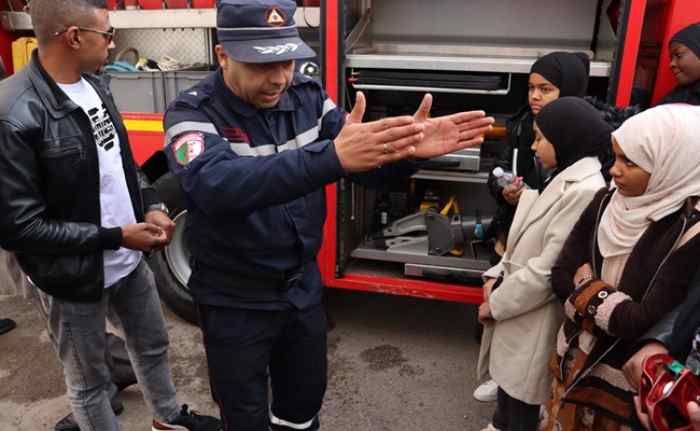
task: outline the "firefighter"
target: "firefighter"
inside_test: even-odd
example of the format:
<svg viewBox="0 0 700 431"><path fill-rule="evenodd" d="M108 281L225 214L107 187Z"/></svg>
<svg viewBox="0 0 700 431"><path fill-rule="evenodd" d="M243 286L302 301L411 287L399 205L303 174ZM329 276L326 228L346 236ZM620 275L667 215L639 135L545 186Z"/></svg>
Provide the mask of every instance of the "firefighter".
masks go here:
<svg viewBox="0 0 700 431"><path fill-rule="evenodd" d="M493 120L480 111L460 113L428 120L432 97L426 95L415 116L392 118L362 124L365 99L360 93L349 117L326 96L318 83L295 72L295 60L316 55L300 38L293 20L296 4L288 0L221 0L217 6L217 35L220 43L215 49L220 68L174 101L165 113L166 152L170 169L178 177L187 200L187 239L194 269L188 284L197 304L211 378L212 394L219 405L226 430L250 431L319 429L318 415L326 387L326 320L321 303L322 283L316 259L320 247L326 211L324 186L346 176L369 185L415 172L420 162L402 159L425 159L480 143ZM271 381L273 403L268 404L268 376Z"/></svg>

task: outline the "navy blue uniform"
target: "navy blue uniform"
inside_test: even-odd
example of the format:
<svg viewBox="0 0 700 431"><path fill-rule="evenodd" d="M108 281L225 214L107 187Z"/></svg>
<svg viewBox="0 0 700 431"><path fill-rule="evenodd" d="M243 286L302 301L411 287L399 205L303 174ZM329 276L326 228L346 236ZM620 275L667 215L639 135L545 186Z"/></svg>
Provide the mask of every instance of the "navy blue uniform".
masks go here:
<svg viewBox="0 0 700 431"><path fill-rule="evenodd" d="M315 429L314 418L320 408L326 381L325 317L320 306L322 286L316 259L321 243L326 211L324 186L345 176L332 142L344 124L345 113L327 97L318 83L297 73L276 108L258 110L230 92L218 70L174 101L165 114L166 152L170 168L179 178L186 196L188 212L186 237L193 259L193 271L189 284L200 310L215 397L223 406L224 420L235 421L236 429L267 430L266 369L269 363L273 381L272 426L281 421L306 426L298 429ZM417 163L400 162L351 178L366 185L380 184L389 178L409 175L417 169ZM253 421L257 425L240 428L247 421Z"/></svg>
<svg viewBox="0 0 700 431"><path fill-rule="evenodd" d="M166 150L170 168L179 178L186 196L188 211L187 242L195 264L189 284L197 301L203 304L252 309L281 310L293 307L301 309L320 303L321 282L316 260L321 243L326 210L324 185L334 182L345 175L331 142L343 126L345 115L325 94L318 83L300 74L295 75L292 84L275 108L258 110L234 95L224 83L220 72L215 72L174 101L165 114ZM404 161L352 178L366 185L380 184L388 178L408 175L415 171L417 164ZM194 150L195 156L192 160L178 160L178 148L182 152L199 132L205 143Z"/></svg>

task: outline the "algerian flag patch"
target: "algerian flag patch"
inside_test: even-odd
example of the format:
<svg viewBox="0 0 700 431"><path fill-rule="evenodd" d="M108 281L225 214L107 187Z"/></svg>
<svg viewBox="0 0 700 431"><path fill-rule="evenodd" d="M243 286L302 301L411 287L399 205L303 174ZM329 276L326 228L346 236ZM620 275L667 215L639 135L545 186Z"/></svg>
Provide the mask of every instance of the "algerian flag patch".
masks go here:
<svg viewBox="0 0 700 431"><path fill-rule="evenodd" d="M197 132L190 132L180 136L172 146L174 156L179 165L185 166L205 151L204 134Z"/></svg>

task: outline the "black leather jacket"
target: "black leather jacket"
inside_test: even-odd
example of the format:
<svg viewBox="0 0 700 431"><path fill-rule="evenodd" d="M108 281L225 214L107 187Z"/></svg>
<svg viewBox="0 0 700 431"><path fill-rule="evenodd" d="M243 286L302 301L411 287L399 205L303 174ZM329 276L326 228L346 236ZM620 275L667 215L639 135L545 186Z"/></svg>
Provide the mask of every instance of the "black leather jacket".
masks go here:
<svg viewBox="0 0 700 431"><path fill-rule="evenodd" d="M650 341L657 341L665 345L674 358L684 363L691 349L693 339L696 333L700 333L700 299L700 271L697 271L694 276L690 284L688 294L683 303L681 304L650 329L642 338L640 345L648 343Z"/></svg>
<svg viewBox="0 0 700 431"><path fill-rule="evenodd" d="M36 49L29 65L0 83L0 246L15 253L22 268L39 288L60 299L81 302L95 302L101 298L104 287L103 250L119 249L122 239L121 228L101 228L100 183L98 156L89 119L82 109L66 96L40 65ZM130 149L126 130L108 88L97 76L85 76L99 94L111 116L120 140L122 160L131 201L123 204L133 206L137 221L144 221L144 207L158 202L157 196L138 171Z"/></svg>

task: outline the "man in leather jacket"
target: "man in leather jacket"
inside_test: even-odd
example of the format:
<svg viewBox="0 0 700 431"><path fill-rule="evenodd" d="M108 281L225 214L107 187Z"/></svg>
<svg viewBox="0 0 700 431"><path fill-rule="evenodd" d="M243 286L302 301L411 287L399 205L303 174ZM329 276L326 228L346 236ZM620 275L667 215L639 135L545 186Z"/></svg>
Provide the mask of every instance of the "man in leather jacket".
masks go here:
<svg viewBox="0 0 700 431"><path fill-rule="evenodd" d="M7 318L2 318L4 319L0 319L0 335L1 335L10 331L16 327L16 322L11 319ZM0 57L0 79L4 79L6 76L6 70L3 63ZM2 250L0 253L4 253Z"/></svg>
<svg viewBox="0 0 700 431"><path fill-rule="evenodd" d="M22 269L48 298L49 327L63 368L68 393L76 420L81 430L117 431L119 426L111 406L107 388L110 384L104 352L106 348L105 323L107 316L117 315L115 325L124 329L128 349L146 400L154 414L153 429L219 430L220 422L214 418L197 415L177 404L167 357L168 336L152 274L143 259L142 253L164 246L170 239L174 226L152 188L140 177L128 144L128 136L108 89L92 74L105 64L114 34L104 0L32 0L30 12L39 47L34 51L29 65L0 84L0 246L15 253Z"/></svg>

